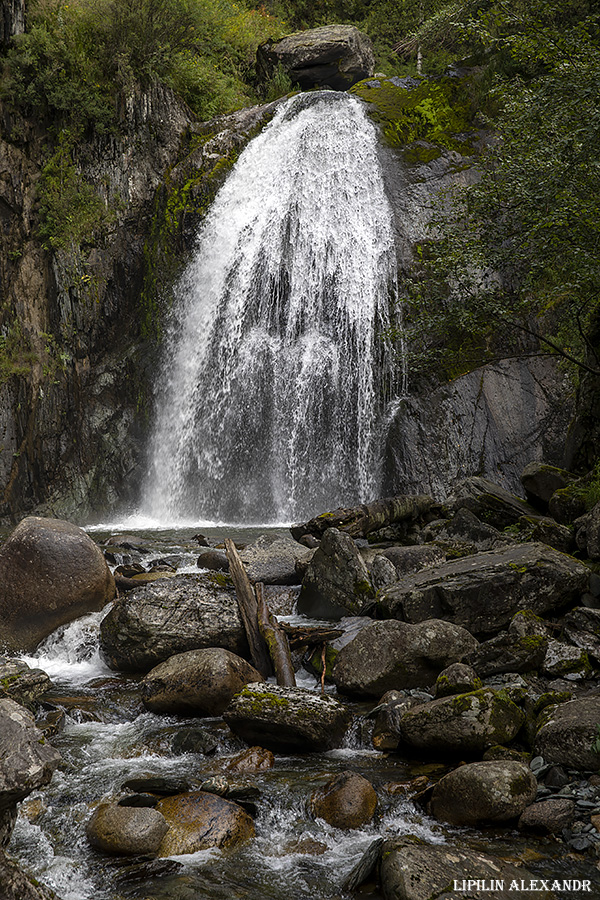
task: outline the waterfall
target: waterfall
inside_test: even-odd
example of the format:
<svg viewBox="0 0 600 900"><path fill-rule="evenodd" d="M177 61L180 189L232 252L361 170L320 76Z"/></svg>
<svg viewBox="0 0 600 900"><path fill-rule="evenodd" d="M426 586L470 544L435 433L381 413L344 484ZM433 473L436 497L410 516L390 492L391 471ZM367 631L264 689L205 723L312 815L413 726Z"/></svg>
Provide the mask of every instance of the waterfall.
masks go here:
<svg viewBox="0 0 600 900"><path fill-rule="evenodd" d="M377 149L377 132L357 98L335 92L299 94L285 102L262 133L248 144L217 196L199 234L194 256L178 287L157 398L157 410L142 512L165 521L192 519L244 523L290 522L345 504L363 503L378 494L381 476L386 408L395 395L397 378L391 345L384 336L391 323L397 292L396 258L391 209L385 193Z"/></svg>

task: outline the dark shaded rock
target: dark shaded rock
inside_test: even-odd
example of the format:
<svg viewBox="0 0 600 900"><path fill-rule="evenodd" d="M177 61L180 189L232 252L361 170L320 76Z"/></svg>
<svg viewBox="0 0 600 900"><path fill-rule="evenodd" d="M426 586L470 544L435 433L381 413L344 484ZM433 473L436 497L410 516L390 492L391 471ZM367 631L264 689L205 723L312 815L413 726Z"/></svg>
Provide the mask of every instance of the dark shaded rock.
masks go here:
<svg viewBox="0 0 600 900"><path fill-rule="evenodd" d="M35 707L39 699L52 687L52 683L48 675L40 669L32 669L22 661L0 657L0 698L9 698L20 704L29 708Z"/></svg>
<svg viewBox="0 0 600 900"><path fill-rule="evenodd" d="M264 681L263 677L249 662L222 648L210 648L189 651L171 657L151 670L141 682L142 700L146 708L154 712L215 716L221 715L234 695L240 691L245 684Z"/></svg>
<svg viewBox="0 0 600 900"><path fill-rule="evenodd" d="M498 549L515 543L514 537L506 535L493 526L482 521L469 508L461 507L456 512L452 518L444 521L438 526L430 525L429 529L431 536L437 541L461 542L473 548L472 552L483 552Z"/></svg>
<svg viewBox="0 0 600 900"><path fill-rule="evenodd" d="M434 787L431 802L432 813L437 818L455 825L470 825L505 822L516 819L535 800L537 789L537 780L527 765L521 762L506 760L496 760L463 765L444 776Z"/></svg>
<svg viewBox="0 0 600 900"><path fill-rule="evenodd" d="M382 554L378 554L372 559L368 569L371 582L375 591L377 591L393 583L398 580L398 576L396 568L392 562Z"/></svg>
<svg viewBox="0 0 600 900"><path fill-rule="evenodd" d="M121 798L118 802L119 806L138 808L154 808L159 800L159 796L143 793L135 793Z"/></svg>
<svg viewBox="0 0 600 900"><path fill-rule="evenodd" d="M209 754L215 751L219 743L212 734L204 729L198 728L189 728L187 729L178 731L173 737L171 747L174 754L185 753L194 753Z"/></svg>
<svg viewBox="0 0 600 900"><path fill-rule="evenodd" d="M330 697L297 688L285 688L269 684L256 684L247 686L233 699L222 716L233 731L249 744L258 744L274 751L312 752L331 749L340 745L350 721L350 713L342 704Z"/></svg>
<svg viewBox="0 0 600 900"><path fill-rule="evenodd" d="M544 711L540 718L540 723L535 740L534 750L536 754L542 756L547 763L562 765L569 768L586 771L600 771L600 754L592 749L598 734L598 723L600 723L600 696L573 700L550 708Z"/></svg>
<svg viewBox="0 0 600 900"><path fill-rule="evenodd" d="M350 829L363 827L372 821L377 805L377 795L370 782L359 774L349 771L345 771L333 777L322 787L315 790L311 796L310 805L312 814L317 818L323 819L334 827L342 829Z"/></svg>
<svg viewBox="0 0 600 900"><path fill-rule="evenodd" d="M411 837L405 837L399 841L389 842L384 846L381 858L381 881L385 900L456 900L457 892L452 889L455 880L461 889L464 881L465 896L472 900L487 900L490 896L490 882L494 883L493 900L514 900L514 891L510 893L509 886L514 879L519 886L523 878L528 885L533 876L524 868L515 866L502 859L453 844L429 844ZM554 900L555 894L545 890L540 890L535 893L536 900ZM467 880L475 881L467 890ZM478 890L477 880L481 882Z"/></svg>
<svg viewBox="0 0 600 900"><path fill-rule="evenodd" d="M523 529L528 529L529 537L531 541L544 543L553 548L561 552L570 553L575 549L575 539L572 530L566 526L560 524L553 519L548 517L523 517L519 522L519 527Z"/></svg>
<svg viewBox="0 0 600 900"><path fill-rule="evenodd" d="M329 528L325 533L307 569L298 601L298 611L308 617L339 619L348 614L359 616L365 606L374 600L375 594L369 575L368 569L351 537L335 528Z"/></svg>
<svg viewBox="0 0 600 900"><path fill-rule="evenodd" d="M529 636L520 636L512 634L501 634L481 644L477 649L466 657L466 661L477 673L482 679L497 674L513 672L518 673L538 670L544 662L549 642L548 637L539 635Z"/></svg>
<svg viewBox="0 0 600 900"><path fill-rule="evenodd" d="M578 482L573 482L572 485L558 490L553 494L549 502L548 509L551 516L559 523L568 526L584 515L586 511L586 503L582 494L578 489Z"/></svg>
<svg viewBox="0 0 600 900"><path fill-rule="evenodd" d="M492 745L508 743L516 736L524 721L524 713L503 693L486 688L477 691L434 700L411 709L402 716L400 723L401 738L409 747L436 753L443 751L453 754L479 754Z"/></svg>
<svg viewBox="0 0 600 900"><path fill-rule="evenodd" d="M477 646L477 641L464 629L441 620L434 619L413 625L404 622L388 621L375 622L362 629L359 634L338 653L333 669L332 677L340 692L356 696L379 697L388 690L432 686L439 673L451 663L459 661Z"/></svg>
<svg viewBox="0 0 600 900"><path fill-rule="evenodd" d="M260 582L271 585L291 585L298 584L299 580L296 571L296 563L306 556L306 549L296 541L289 537L276 535L264 534L242 551L240 555L250 579L253 583Z"/></svg>
<svg viewBox="0 0 600 900"><path fill-rule="evenodd" d="M14 861L6 857L0 849L0 882L2 900L60 900L55 893L28 876Z"/></svg>
<svg viewBox="0 0 600 900"><path fill-rule="evenodd" d="M575 804L573 800L565 798L545 800L528 806L521 815L518 824L519 829L545 835L550 834L561 834L562 830L571 826L575 817Z"/></svg>
<svg viewBox="0 0 600 900"><path fill-rule="evenodd" d="M197 567L214 571L220 571L225 572L229 571L229 563L225 551L216 549L206 549L200 553L197 559Z"/></svg>
<svg viewBox="0 0 600 900"><path fill-rule="evenodd" d="M148 540L137 535L123 534L116 534L109 537L105 543L105 546L114 547L138 551L142 553L148 552L151 548L151 544Z"/></svg>
<svg viewBox="0 0 600 900"><path fill-rule="evenodd" d="M257 68L263 79L267 79L280 64L293 82L306 91L316 86L329 87L338 90L346 90L360 80L373 74L375 62L372 44L369 38L355 27L346 25L328 25L291 35L277 42L269 41L259 47L257 53Z"/></svg>
<svg viewBox="0 0 600 900"><path fill-rule="evenodd" d="M274 757L272 752L263 748L258 746L254 746L247 749L230 760L226 767L226 771L232 773L243 773L263 771L274 767Z"/></svg>
<svg viewBox="0 0 600 900"><path fill-rule="evenodd" d="M435 685L435 696L438 698L476 691L482 687L481 681L476 672L471 666L460 662L455 662L444 669L437 677Z"/></svg>
<svg viewBox="0 0 600 900"><path fill-rule="evenodd" d="M40 731L35 727L33 716L23 707L9 699L0 699L0 846L6 846L10 838L16 816L16 805L33 791L48 783L61 760L60 754L45 741Z"/></svg>
<svg viewBox="0 0 600 900"><path fill-rule="evenodd" d="M474 476L461 481L446 502L448 507L452 510L457 511L464 508L470 511L484 523L501 530L508 526L516 524L522 515L535 515L536 511L523 500L495 483L479 476Z"/></svg>
<svg viewBox="0 0 600 900"><path fill-rule="evenodd" d="M101 623L100 632L101 650L111 668L127 671L146 671L174 655L194 649L221 647L242 656L249 654L246 638L233 587L223 587L214 581L219 576L201 575L179 575L144 586L119 599Z"/></svg>
<svg viewBox="0 0 600 900"><path fill-rule="evenodd" d="M145 855L155 855L169 829L163 815L155 809L147 807L122 806L117 803L102 803L94 812L86 827L86 834L89 842L96 849L111 854L132 856Z"/></svg>
<svg viewBox="0 0 600 900"><path fill-rule="evenodd" d="M591 659L600 666L600 610L582 607L578 607L569 612L562 620L565 635L572 644L586 651Z"/></svg>
<svg viewBox="0 0 600 900"><path fill-rule="evenodd" d="M380 751L396 750L400 741L400 721L405 712L415 706L420 705L422 701L412 697L401 691L394 690L386 692L370 715L377 715L373 732L372 741L374 748Z"/></svg>
<svg viewBox="0 0 600 900"><path fill-rule="evenodd" d="M418 572L445 562L445 553L437 547L418 545L416 546L397 546L382 551L381 555L392 562L398 577Z"/></svg>
<svg viewBox="0 0 600 900"><path fill-rule="evenodd" d="M521 475L521 480L527 499L532 505L545 511L552 496L556 491L565 487L577 479L572 473L558 467L535 461L526 466Z"/></svg>
<svg viewBox="0 0 600 900"><path fill-rule="evenodd" d="M359 861L353 868L344 881L342 885L342 890L352 892L354 891L370 877L379 859L384 840L382 837L377 837L371 843Z"/></svg>
<svg viewBox="0 0 600 900"><path fill-rule="evenodd" d="M214 847L223 849L237 846L254 836L255 831L252 819L241 807L216 795L198 791L166 798L158 803L157 809L166 819L169 829L161 844L158 853L160 857L192 853Z"/></svg>
<svg viewBox="0 0 600 900"><path fill-rule="evenodd" d="M177 779L158 776L141 776L139 777L130 779L122 785L122 790L130 790L136 792L142 792L158 794L162 796L171 796L177 794L183 793L189 790L189 783L183 779Z"/></svg>
<svg viewBox="0 0 600 900"><path fill-rule="evenodd" d="M597 503L588 513L577 519L574 523L577 547L591 559L596 560L600 559L600 503Z"/></svg>
<svg viewBox="0 0 600 900"><path fill-rule="evenodd" d="M57 628L87 613L100 610L115 596L115 581L100 549L82 529L62 520L27 517L21 521L0 549L0 632L2 644L16 650L33 650L39 642Z"/></svg>
<svg viewBox="0 0 600 900"><path fill-rule="evenodd" d="M493 634L509 623L516 612L528 608L538 614L558 609L577 600L588 585L589 570L579 562L542 544L523 544L455 560L406 578L382 592L376 601L381 613L413 623L433 618L444 618L466 628L473 634Z"/></svg>

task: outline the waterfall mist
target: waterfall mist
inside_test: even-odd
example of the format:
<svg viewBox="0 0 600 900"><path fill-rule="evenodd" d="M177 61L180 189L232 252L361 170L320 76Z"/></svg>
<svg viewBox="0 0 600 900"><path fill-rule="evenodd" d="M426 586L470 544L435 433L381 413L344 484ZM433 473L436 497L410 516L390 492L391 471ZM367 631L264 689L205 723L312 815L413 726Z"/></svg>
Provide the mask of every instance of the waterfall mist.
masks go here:
<svg viewBox="0 0 600 900"><path fill-rule="evenodd" d="M165 348L142 512L163 521L194 520L255 523L292 522L340 505L367 501L378 494L381 476L386 408L398 389L397 361L386 338L397 294L396 258L391 208L386 197L377 150L377 133L357 99L334 91L296 95L281 106L270 124L247 146L215 200L199 234L194 256L179 285Z"/></svg>

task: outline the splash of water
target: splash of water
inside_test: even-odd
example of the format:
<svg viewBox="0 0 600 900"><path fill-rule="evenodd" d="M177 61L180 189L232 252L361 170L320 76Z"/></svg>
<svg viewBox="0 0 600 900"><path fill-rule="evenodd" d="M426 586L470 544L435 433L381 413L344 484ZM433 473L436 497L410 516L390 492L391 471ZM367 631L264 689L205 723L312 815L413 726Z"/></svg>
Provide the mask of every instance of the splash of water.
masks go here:
<svg viewBox="0 0 600 900"><path fill-rule="evenodd" d="M386 196L377 150L377 132L357 99L333 91L296 96L283 105L267 128L248 145L216 199L199 236L195 256L180 285L165 355L167 362L160 381L157 416L142 512L167 521L204 518L230 522L290 522L339 505L366 501L378 493L386 405L394 395L397 381L391 350L384 337L397 294L396 258L391 209Z"/></svg>

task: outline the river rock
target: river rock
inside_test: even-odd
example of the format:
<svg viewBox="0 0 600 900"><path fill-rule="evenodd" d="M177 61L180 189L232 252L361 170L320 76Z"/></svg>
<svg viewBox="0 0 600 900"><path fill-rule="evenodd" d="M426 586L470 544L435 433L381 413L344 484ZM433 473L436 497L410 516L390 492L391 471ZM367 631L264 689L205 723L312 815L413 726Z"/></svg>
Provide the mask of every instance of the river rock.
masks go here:
<svg viewBox="0 0 600 900"><path fill-rule="evenodd" d="M565 635L572 644L587 651L588 655L596 664L600 666L600 610L583 607L578 607L569 612L562 620Z"/></svg>
<svg viewBox="0 0 600 900"><path fill-rule="evenodd" d="M298 602L298 612L310 617L319 618L339 619L347 615L360 615L365 605L373 601L375 592L371 583L367 567L351 537L335 528L330 528L325 531L319 547L315 552L306 572Z"/></svg>
<svg viewBox="0 0 600 900"><path fill-rule="evenodd" d="M459 694L472 692L481 689L482 685L481 680L475 671L471 666L464 663L457 662L448 666L438 675L435 685L435 696L438 698Z"/></svg>
<svg viewBox="0 0 600 900"><path fill-rule="evenodd" d="M111 668L133 672L145 672L174 655L194 649L220 647L243 657L249 653L244 629L233 587L219 585L216 575L186 574L152 583L131 592L117 601L100 625L100 643L102 652Z"/></svg>
<svg viewBox="0 0 600 900"><path fill-rule="evenodd" d="M272 752L260 746L255 746L249 748L236 756L229 761L226 767L228 773L252 773L271 769L274 765L274 756Z"/></svg>
<svg viewBox="0 0 600 900"><path fill-rule="evenodd" d="M432 686L439 673L451 663L459 661L477 647L477 641L464 629L442 620L433 619L415 625L391 620L374 622L361 630L359 634L338 653L332 673L333 680L341 693L357 696L380 697L385 691Z"/></svg>
<svg viewBox="0 0 600 900"><path fill-rule="evenodd" d="M38 643L59 627L87 613L101 610L115 595L115 583L101 550L83 530L63 520L27 517L21 521L0 549L0 631L2 643L10 649L32 651Z"/></svg>
<svg viewBox="0 0 600 900"><path fill-rule="evenodd" d="M162 799L155 808L166 818L169 829L160 846L158 855L162 857L193 853L214 847L223 849L237 846L254 836L255 832L254 824L251 818L241 807L214 794L197 791Z"/></svg>
<svg viewBox="0 0 600 900"><path fill-rule="evenodd" d="M521 762L505 760L468 763L442 777L434 787L431 799L431 811L436 818L454 825L472 825L505 822L518 818L535 799L537 790L537 780L527 765Z"/></svg>
<svg viewBox="0 0 600 900"><path fill-rule="evenodd" d="M220 716L234 695L240 691L245 684L264 681L263 677L249 662L222 648L210 648L189 651L171 657L151 670L141 682L142 700L146 708L154 712L165 713L178 713L191 715Z"/></svg>
<svg viewBox="0 0 600 900"><path fill-rule="evenodd" d="M591 559L596 560L600 559L600 503L597 503L587 514L577 519L574 524L575 530L577 547Z"/></svg>
<svg viewBox="0 0 600 900"><path fill-rule="evenodd" d="M294 84L298 84L303 90L310 90L316 86L332 88L336 90L346 90L359 81L373 74L375 61L371 40L367 35L350 25L328 25L289 35L276 42L270 40L260 46L257 52L257 68L263 79L268 79L279 65L285 70Z"/></svg>
<svg viewBox="0 0 600 900"><path fill-rule="evenodd" d="M297 688L282 687L270 684L255 684L247 686L233 698L223 715L226 722L235 733L251 745L258 744L276 752L307 752L329 750L340 745L350 721L350 713L345 706L329 696L320 696L314 692Z"/></svg>
<svg viewBox="0 0 600 900"><path fill-rule="evenodd" d="M555 764L582 771L600 771L600 754L592 748L598 736L598 728L600 721L600 697L596 696L572 700L546 709L540 717L540 722L534 745L534 754L543 757L546 763Z"/></svg>
<svg viewBox="0 0 600 900"><path fill-rule="evenodd" d="M539 614L558 609L576 601L586 589L589 579L589 570L576 560L543 544L522 544L499 550L485 552L449 562L405 578L380 593L377 604L383 614L413 623L433 618L444 618L467 629L474 635L493 634L508 624L517 611L527 608Z"/></svg>
<svg viewBox="0 0 600 900"><path fill-rule="evenodd" d="M9 698L20 704L29 708L35 707L40 698L53 686L48 674L40 669L30 667L23 661L0 657L0 698Z"/></svg>
<svg viewBox="0 0 600 900"><path fill-rule="evenodd" d="M363 827L372 821L377 805L377 795L370 782L359 774L349 771L345 771L333 777L323 786L315 790L311 796L310 805L312 814L317 818L321 818L334 827L342 829L350 829Z"/></svg>
<svg viewBox="0 0 600 900"><path fill-rule="evenodd" d="M382 551L381 555L389 560L394 566L398 578L402 576L418 572L445 562L445 553L440 548L424 545L416 545L414 546L395 546Z"/></svg>
<svg viewBox="0 0 600 900"><path fill-rule="evenodd" d="M480 644L466 659L467 663L483 678L498 674L537 671L544 662L549 642L548 637L539 635L531 636L522 636L506 633L495 637Z"/></svg>
<svg viewBox="0 0 600 900"><path fill-rule="evenodd" d="M296 563L306 557L306 548L291 538L286 536L264 534L242 551L240 555L250 579L254 583L259 582L272 585L289 585L298 584L299 580L296 573Z"/></svg>
<svg viewBox="0 0 600 900"><path fill-rule="evenodd" d="M522 879L528 886L533 877L524 867L517 867L500 858L492 856L451 843L433 844L411 837L405 837L398 840L387 842L381 855L381 882L385 900L454 900L462 895L470 900L514 900L515 892L510 890L511 881L520 886ZM538 882L540 889L535 892L535 900L555 900L555 894L541 888ZM460 894L452 889L454 881L459 885ZM467 889L467 879L476 882ZM477 887L476 881L484 882Z"/></svg>
<svg viewBox="0 0 600 900"><path fill-rule="evenodd" d="M480 754L490 746L508 743L516 736L524 721L524 713L502 692L487 687L477 691L441 698L412 708L403 715L400 721L400 732L402 741L412 748L432 752L446 751L451 754Z"/></svg>
<svg viewBox="0 0 600 900"><path fill-rule="evenodd" d="M512 494L500 486L480 476L474 476L463 480L455 488L451 496L447 498L446 503L449 509L456 511L463 508L470 510L481 521L500 530L508 526L516 524L522 515L536 515L536 510L520 498Z"/></svg>
<svg viewBox="0 0 600 900"><path fill-rule="evenodd" d="M398 748L400 737L400 721L405 712L423 702L416 698L412 697L405 692L393 690L386 692L370 715L376 715L372 738L373 747L380 751L394 750Z"/></svg>
<svg viewBox="0 0 600 900"><path fill-rule="evenodd" d="M571 826L575 818L575 802L571 799L566 798L562 799L551 799L532 804L525 809L521 815L518 824L520 830L532 832L545 835L552 834L560 835L563 829Z"/></svg>
<svg viewBox="0 0 600 900"><path fill-rule="evenodd" d="M10 838L16 816L16 805L33 791L48 783L61 760L60 754L50 744L46 743L42 734L35 726L33 716L24 708L10 699L0 699L0 846L6 846Z"/></svg>
<svg viewBox="0 0 600 900"><path fill-rule="evenodd" d="M147 807L122 806L114 802L100 804L93 814L86 827L86 834L89 842L95 849L111 854L131 856L156 854L169 828L163 815L155 809Z"/></svg>
<svg viewBox="0 0 600 900"><path fill-rule="evenodd" d="M210 548L205 550L201 551L197 559L197 564L198 568L214 571L227 572L229 569L229 562L225 551L217 549Z"/></svg>
<svg viewBox="0 0 600 900"><path fill-rule="evenodd" d="M0 849L0 883L2 900L58 900L57 895L52 891L41 884L35 879L28 876L14 861L10 859Z"/></svg>

